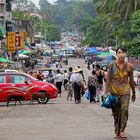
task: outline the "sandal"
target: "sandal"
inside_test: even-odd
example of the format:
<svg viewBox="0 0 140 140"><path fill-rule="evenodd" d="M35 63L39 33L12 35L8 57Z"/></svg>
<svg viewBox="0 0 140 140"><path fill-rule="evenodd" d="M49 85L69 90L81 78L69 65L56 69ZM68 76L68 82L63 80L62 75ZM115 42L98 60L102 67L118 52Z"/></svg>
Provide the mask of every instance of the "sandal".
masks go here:
<svg viewBox="0 0 140 140"><path fill-rule="evenodd" d="M123 139L127 138L127 135L123 132L121 132L119 135L120 138L125 138Z"/></svg>

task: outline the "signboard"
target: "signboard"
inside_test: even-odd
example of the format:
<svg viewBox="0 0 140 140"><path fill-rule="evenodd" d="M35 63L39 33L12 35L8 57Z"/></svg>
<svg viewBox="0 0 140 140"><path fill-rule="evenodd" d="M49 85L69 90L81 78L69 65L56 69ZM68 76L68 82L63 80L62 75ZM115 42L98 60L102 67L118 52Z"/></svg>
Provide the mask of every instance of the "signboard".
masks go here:
<svg viewBox="0 0 140 140"><path fill-rule="evenodd" d="M20 36L19 32L16 32L16 39L15 37L16 45L16 46L17 51L20 47Z"/></svg>
<svg viewBox="0 0 140 140"><path fill-rule="evenodd" d="M20 49L23 50L24 48L24 33L22 31L20 38Z"/></svg>
<svg viewBox="0 0 140 140"><path fill-rule="evenodd" d="M27 32L22 32L22 34L24 38L25 42L27 39Z"/></svg>
<svg viewBox="0 0 140 140"><path fill-rule="evenodd" d="M16 44L15 40L16 34L15 32L8 32L8 40L6 41L8 41L7 45L8 49L8 51L13 52L14 52L16 48Z"/></svg>

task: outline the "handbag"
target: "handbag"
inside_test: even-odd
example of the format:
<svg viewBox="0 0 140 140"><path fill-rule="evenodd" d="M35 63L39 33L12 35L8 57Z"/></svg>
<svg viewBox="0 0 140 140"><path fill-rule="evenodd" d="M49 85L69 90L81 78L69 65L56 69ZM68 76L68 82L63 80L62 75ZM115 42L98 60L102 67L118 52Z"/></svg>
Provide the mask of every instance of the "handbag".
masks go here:
<svg viewBox="0 0 140 140"><path fill-rule="evenodd" d="M116 96L110 93L109 95L108 93L108 95L104 100L101 106L102 107L104 107L108 109L115 108L117 106L118 102L118 96ZM110 81L112 81L114 73L114 61L112 65L111 72Z"/></svg>
<svg viewBox="0 0 140 140"><path fill-rule="evenodd" d="M105 99L102 104L101 107L104 107L108 109L115 108L118 104L118 96L117 96L110 94L105 98Z"/></svg>
<svg viewBox="0 0 140 140"><path fill-rule="evenodd" d="M90 93L88 89L85 91L85 95L88 101L89 99L90 101L91 96L90 98Z"/></svg>

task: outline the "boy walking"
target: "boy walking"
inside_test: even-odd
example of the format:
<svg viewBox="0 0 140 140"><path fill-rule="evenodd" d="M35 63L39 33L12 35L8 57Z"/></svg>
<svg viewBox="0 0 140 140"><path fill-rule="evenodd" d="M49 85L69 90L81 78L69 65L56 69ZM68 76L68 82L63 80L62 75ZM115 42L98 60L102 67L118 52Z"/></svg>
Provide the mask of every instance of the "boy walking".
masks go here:
<svg viewBox="0 0 140 140"><path fill-rule="evenodd" d="M68 101L70 97L70 101L72 101L72 95L73 89L72 82L68 81L65 85L66 91L67 89L67 95L68 93L67 98Z"/></svg>

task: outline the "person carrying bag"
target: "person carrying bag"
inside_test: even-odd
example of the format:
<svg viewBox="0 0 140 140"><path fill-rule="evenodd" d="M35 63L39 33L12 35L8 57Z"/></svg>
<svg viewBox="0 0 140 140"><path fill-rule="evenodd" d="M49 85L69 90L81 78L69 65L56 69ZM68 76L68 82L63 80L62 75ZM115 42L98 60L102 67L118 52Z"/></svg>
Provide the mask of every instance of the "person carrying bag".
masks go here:
<svg viewBox="0 0 140 140"><path fill-rule="evenodd" d="M111 76L112 71L112 67L113 63L112 62L109 66L107 78L107 81L105 85L104 96L106 97L108 94L109 88L110 90L110 95L114 95L113 96L118 98L118 100L117 104L113 107L111 107L113 114L114 119L115 135L116 133L115 138L127 138L127 136L124 131L126 127L128 119L128 111L130 99L131 96L131 100L134 102L136 98L135 91L135 85L133 75L133 69L134 71L132 64L129 63L125 61L125 59L127 55L127 51L125 48L121 48L121 47L116 50L117 59L114 63L114 68L113 79ZM131 89L132 91L132 97L131 94Z"/></svg>

